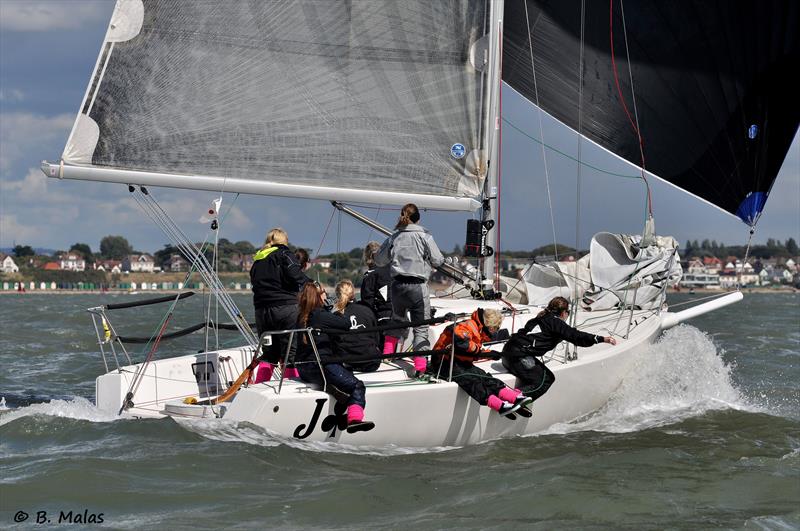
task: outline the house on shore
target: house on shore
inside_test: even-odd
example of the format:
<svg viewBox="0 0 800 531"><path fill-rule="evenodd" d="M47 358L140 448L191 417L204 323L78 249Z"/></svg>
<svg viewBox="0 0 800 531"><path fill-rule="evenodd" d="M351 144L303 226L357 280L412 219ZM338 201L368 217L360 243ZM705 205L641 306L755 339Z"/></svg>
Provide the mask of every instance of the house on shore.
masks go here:
<svg viewBox="0 0 800 531"><path fill-rule="evenodd" d="M114 274L120 274L122 271L122 261L116 260L101 260L95 263L95 270L107 272Z"/></svg>
<svg viewBox="0 0 800 531"><path fill-rule="evenodd" d="M163 270L171 272L183 272L188 271L189 267L188 261L179 254L176 253L171 255L169 259L164 263Z"/></svg>
<svg viewBox="0 0 800 531"><path fill-rule="evenodd" d="M0 252L0 271L7 273L15 273L19 272L19 268L11 256Z"/></svg>
<svg viewBox="0 0 800 531"><path fill-rule="evenodd" d="M62 253L56 257L59 263L59 268L62 270L82 272L86 270L86 261L80 254L74 253Z"/></svg>
<svg viewBox="0 0 800 531"><path fill-rule="evenodd" d="M122 271L129 272L147 272L151 273L154 272L155 264L154 259L148 254L131 254L124 258L122 262Z"/></svg>

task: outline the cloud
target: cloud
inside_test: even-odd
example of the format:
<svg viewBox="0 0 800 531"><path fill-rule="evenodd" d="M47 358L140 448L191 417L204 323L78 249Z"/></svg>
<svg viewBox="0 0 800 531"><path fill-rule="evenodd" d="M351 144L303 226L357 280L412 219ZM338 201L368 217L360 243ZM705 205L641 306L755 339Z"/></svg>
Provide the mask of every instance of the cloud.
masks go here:
<svg viewBox="0 0 800 531"><path fill-rule="evenodd" d="M15 195L17 199L30 200L42 199L47 195L47 179L38 168L30 168L25 177L21 180L7 182L3 184L4 193Z"/></svg>
<svg viewBox="0 0 800 531"><path fill-rule="evenodd" d="M20 223L16 215L10 214L0 214L0 240L3 246L10 246L15 242L21 244L25 242L36 241L40 240L42 236L42 228L25 223Z"/></svg>
<svg viewBox="0 0 800 531"><path fill-rule="evenodd" d="M0 88L0 102L20 102L25 100L25 96L24 92L18 89L4 89Z"/></svg>
<svg viewBox="0 0 800 531"><path fill-rule="evenodd" d="M31 153L40 152L39 160L49 157L53 160L57 159L61 153L48 153L43 150L48 146L59 145L63 147L75 118L75 114L62 114L54 116L46 116L30 113L16 112L0 114L0 172L6 173Z"/></svg>
<svg viewBox="0 0 800 531"><path fill-rule="evenodd" d="M1 0L0 5L0 30L9 31L32 32L40 32L54 30L73 30L96 24L98 20L107 19L107 7L112 0L56 0L46 1L24 0Z"/></svg>

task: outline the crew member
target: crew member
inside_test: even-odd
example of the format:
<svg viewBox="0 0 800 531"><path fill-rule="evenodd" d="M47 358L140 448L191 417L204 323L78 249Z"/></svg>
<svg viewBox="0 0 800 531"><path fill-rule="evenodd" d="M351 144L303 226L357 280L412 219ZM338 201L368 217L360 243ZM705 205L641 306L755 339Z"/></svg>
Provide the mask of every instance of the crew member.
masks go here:
<svg viewBox="0 0 800 531"><path fill-rule="evenodd" d="M392 311L392 306L390 298L390 287L392 280L388 266L378 267L375 263L375 257L381 245L375 241L371 241L364 247L363 258L367 268L361 283L360 293L361 301L371 308L375 314L379 325L385 325L391 323ZM392 330L381 333L380 345L384 354L391 354L395 352L399 339L399 333Z"/></svg>
<svg viewBox="0 0 800 531"><path fill-rule="evenodd" d="M325 387L324 391L330 394L340 403L347 407L347 431L351 433L371 430L375 423L364 420L364 409L366 404L364 383L354 376L352 370L339 363L329 361L335 355L333 341L323 329L349 330L351 321L346 317L329 312L324 308L327 297L325 292L317 283L309 282L304 285L299 298L299 313L298 328L314 328L313 335L316 353L311 345L307 334L303 335L297 355L297 364L301 380ZM324 372L324 379L320 367L320 363ZM319 354L319 363L315 355Z"/></svg>
<svg viewBox="0 0 800 531"><path fill-rule="evenodd" d="M476 359L486 356L490 351L483 349L483 343L492 339L499 329L502 322L502 314L497 310L479 308L472 314L471 318L449 326L443 331L434 347L435 351L453 351L455 357L452 367L452 380L481 405L485 405L501 414L513 419L515 411L526 418L533 414L526 406L532 401L516 389L511 389L500 380L492 377L474 364ZM446 377L450 369L450 353L433 355L431 371L435 371L441 377Z"/></svg>
<svg viewBox="0 0 800 531"><path fill-rule="evenodd" d="M418 322L430 319L431 315L427 281L433 267L438 267L444 262L444 258L430 233L422 226L418 224L420 217L419 211L416 205L410 203L403 206L395 231L382 245L375 257L375 265L380 266L389 265L392 279L390 294L394 320L405 320L407 311L412 322ZM413 351L430 350L429 329L427 324L421 324L413 327ZM414 356L414 376L421 377L427 367L427 358L422 356Z"/></svg>
<svg viewBox="0 0 800 531"><path fill-rule="evenodd" d="M554 374L540 358L547 352L554 349L563 339L580 347L586 347L601 343L617 344L613 337L588 334L570 326L565 321L569 315L569 302L564 297L555 297L549 303L546 309L539 313L536 318L529 320L526 325L515 333L504 346L502 360L503 366L511 373L518 377L518 384L523 393L534 400L545 394L555 380Z"/></svg>
<svg viewBox="0 0 800 531"><path fill-rule="evenodd" d="M353 334L345 334L334 337L335 350L338 355L351 359L344 366L361 372L375 372L380 366L380 359L381 351L379 347L380 334L376 331ZM336 285L335 290L337 299L333 307L333 312L343 316L349 320L351 330L362 330L376 327L378 323L373 310L364 302L355 302L355 289L353 283L346 279L341 281ZM364 358L366 361L358 361L354 358Z"/></svg>
<svg viewBox="0 0 800 531"><path fill-rule="evenodd" d="M282 228L274 228L267 233L264 247L254 255L254 262L250 272L258 336L267 331L291 329L295 327L298 317L298 295L300 290L310 279L304 274L293 253L288 247L288 236ZM289 346L289 333L274 336L272 345L265 347L261 358L272 364L282 360L289 349L289 361L293 358L296 347L296 340ZM296 376L292 371L285 376Z"/></svg>

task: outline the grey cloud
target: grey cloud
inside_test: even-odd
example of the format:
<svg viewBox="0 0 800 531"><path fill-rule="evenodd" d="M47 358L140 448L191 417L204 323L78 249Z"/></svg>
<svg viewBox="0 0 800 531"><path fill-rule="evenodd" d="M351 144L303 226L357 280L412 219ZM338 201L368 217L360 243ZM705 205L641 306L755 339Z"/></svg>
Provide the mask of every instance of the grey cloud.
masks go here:
<svg viewBox="0 0 800 531"><path fill-rule="evenodd" d="M0 4L0 31L39 32L54 30L73 30L96 25L100 20L107 19L107 10L109 5L114 3L110 0L76 0L66 1L62 0L48 1L22 0L3 0Z"/></svg>

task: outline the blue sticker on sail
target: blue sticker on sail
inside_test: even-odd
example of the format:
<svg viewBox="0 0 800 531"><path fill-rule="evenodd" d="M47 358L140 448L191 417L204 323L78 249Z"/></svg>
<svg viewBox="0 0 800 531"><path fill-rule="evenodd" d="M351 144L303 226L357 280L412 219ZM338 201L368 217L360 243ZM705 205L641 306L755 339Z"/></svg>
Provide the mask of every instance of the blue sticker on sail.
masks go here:
<svg viewBox="0 0 800 531"><path fill-rule="evenodd" d="M736 214L743 221L750 226L754 226L765 205L768 195L766 192L750 192L747 196L741 203L737 209Z"/></svg>
<svg viewBox="0 0 800 531"><path fill-rule="evenodd" d="M456 159L462 159L466 153L466 149L464 145L460 143L455 143L451 148L451 156Z"/></svg>
<svg viewBox="0 0 800 531"><path fill-rule="evenodd" d="M749 127L748 132L748 136L751 140L755 139L757 135L759 130L757 125L754 124Z"/></svg>

